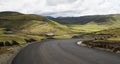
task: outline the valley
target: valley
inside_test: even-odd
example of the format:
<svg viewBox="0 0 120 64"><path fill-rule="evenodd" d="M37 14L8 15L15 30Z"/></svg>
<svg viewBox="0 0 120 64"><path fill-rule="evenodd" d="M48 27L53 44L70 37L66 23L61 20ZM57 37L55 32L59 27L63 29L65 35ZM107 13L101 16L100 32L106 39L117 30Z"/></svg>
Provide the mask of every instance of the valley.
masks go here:
<svg viewBox="0 0 120 64"><path fill-rule="evenodd" d="M34 14L24 14L17 12L8 11L6 12L0 12L0 47L1 55L4 54L11 54L11 51L7 51L9 50L7 49L15 47L17 48L15 50L18 48L23 48L25 44L26 45L36 42L40 42L51 39L61 39L59 40L66 39L83 39L83 44L84 44L88 47L93 48L97 47L106 49L110 49L112 51L110 52L118 53L120 50L119 41L120 43L120 27L119 29L120 23L120 18L119 20L120 15L108 15L94 16L76 17L61 17L55 18L51 17L49 18L42 16ZM90 38L93 41L89 41ZM15 52L16 51L12 51L13 52ZM116 46L117 43L117 48ZM111 45L112 43L112 47ZM23 47L21 47L22 45Z"/></svg>
<svg viewBox="0 0 120 64"><path fill-rule="evenodd" d="M78 38L91 38L99 40L103 40L103 41L107 39L107 40L111 40L120 41L120 32L119 34L120 28L119 30L120 22L120 18L119 20L120 15L119 14L103 15L88 16L78 17L57 17L59 18L48 17L50 18L42 16L33 14L24 14L17 12L7 11L5 12L0 12L0 46L7 46L18 45L25 44L30 42L39 41L47 39L55 39ZM105 36L108 34L109 35L114 35L110 37ZM102 35L103 33L103 37Z"/></svg>
<svg viewBox="0 0 120 64"><path fill-rule="evenodd" d="M75 17L61 17L55 18L51 17L48 19L51 19L60 23L68 26L72 31L74 33L79 34L72 37L75 38L91 38L94 40L90 41L89 40L84 42L83 40L83 44L84 44L88 47L94 48L95 47L106 49L112 50L111 51L116 53L120 51L120 44L119 46L120 40L120 15L118 14L112 14L110 15L95 15L91 16Z"/></svg>
<svg viewBox="0 0 120 64"><path fill-rule="evenodd" d="M73 28L73 32L90 32L88 33L93 32L94 32L110 29L119 28L120 24L120 18L119 20L120 16L119 14L112 14L110 15L95 15L91 16L93 15L89 16L75 17L60 17L56 18L52 17L48 18L51 19L65 25L68 25L72 30Z"/></svg>
<svg viewBox="0 0 120 64"><path fill-rule="evenodd" d="M22 0L24 1L18 0L0 0L0 64L120 64L120 0L90 0L92 1L86 0Z"/></svg>

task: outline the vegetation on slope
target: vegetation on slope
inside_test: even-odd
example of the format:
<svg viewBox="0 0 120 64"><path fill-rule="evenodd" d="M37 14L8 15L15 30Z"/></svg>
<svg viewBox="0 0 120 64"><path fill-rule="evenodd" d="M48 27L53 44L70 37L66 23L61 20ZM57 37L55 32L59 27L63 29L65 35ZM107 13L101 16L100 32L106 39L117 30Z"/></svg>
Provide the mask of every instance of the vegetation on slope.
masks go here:
<svg viewBox="0 0 120 64"><path fill-rule="evenodd" d="M110 34L115 36L108 39L109 40L119 40L120 42L120 28L115 28L113 29L109 29L96 32L96 34Z"/></svg>
<svg viewBox="0 0 120 64"><path fill-rule="evenodd" d="M65 34L70 33L70 32L67 26L59 24L59 23L53 21L42 16L37 15L33 14L24 14L16 12L12 12L9 11L5 12L0 12L0 40L1 44L2 42L6 43L4 42L10 42L12 45L12 42L13 40L19 43L19 44L23 44L27 42L24 40L28 39L32 39L30 38L37 40L39 40L45 38L44 34L45 35L47 33L52 33L56 35L61 34ZM5 33L8 32L13 32L9 34L7 34Z"/></svg>
<svg viewBox="0 0 120 64"><path fill-rule="evenodd" d="M37 31L37 35L39 31L39 35L40 34L44 32L52 32L56 33L59 32L63 32L63 33L67 31L64 31L68 28L67 27L57 23L46 18L45 17L32 14L23 14L13 15L9 14L11 15L0 16L0 25L1 23L0 27L3 28L7 28L18 31L27 32L28 33L29 31L30 35L32 33L36 34Z"/></svg>
<svg viewBox="0 0 120 64"><path fill-rule="evenodd" d="M74 33L79 33L83 32L88 33L100 31L106 29L108 29L108 26L104 25L99 25L93 22L90 22L90 23L83 25L68 25L72 30Z"/></svg>
<svg viewBox="0 0 120 64"><path fill-rule="evenodd" d="M68 25L72 30L72 31L76 33L87 32L87 33L100 31L103 30L109 29L113 28L111 29L118 28L120 25L120 15L119 14L117 15L118 14L115 14L111 15L100 15L90 16L76 17L65 17L51 18L50 19L54 20L62 24Z"/></svg>

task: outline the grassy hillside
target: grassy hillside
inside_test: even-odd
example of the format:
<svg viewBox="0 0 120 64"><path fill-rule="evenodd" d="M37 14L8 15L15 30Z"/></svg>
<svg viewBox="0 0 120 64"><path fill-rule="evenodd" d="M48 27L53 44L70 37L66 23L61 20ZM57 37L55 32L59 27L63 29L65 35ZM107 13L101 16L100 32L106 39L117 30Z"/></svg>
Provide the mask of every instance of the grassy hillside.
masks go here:
<svg viewBox="0 0 120 64"><path fill-rule="evenodd" d="M51 18L50 19L54 20L62 24L68 25L72 30L72 31L76 33L85 32L95 32L103 30L109 29L113 28L112 29L120 27L120 15L118 14L115 14L111 15L100 15L90 16L76 17L65 17Z"/></svg>
<svg viewBox="0 0 120 64"><path fill-rule="evenodd" d="M113 29L109 29L96 32L94 33L99 34L111 34L115 36L116 37L112 37L107 40L119 40L120 42L120 28L115 28Z"/></svg>
<svg viewBox="0 0 120 64"><path fill-rule="evenodd" d="M110 28L109 27L105 25L99 25L93 22L90 22L90 23L83 25L68 25L72 30L73 32L77 33L86 32L84 33L89 33L99 31L106 29Z"/></svg>
<svg viewBox="0 0 120 64"><path fill-rule="evenodd" d="M13 30L20 31L25 33L36 34L42 34L46 32L50 32L59 33L57 34L65 33L67 28L67 27L58 23L48 19L42 16L40 16L32 14L22 14L18 13L17 15L16 11L14 14L16 13L16 15L13 15L9 12L7 15L4 15L0 16L0 25L1 23L0 27L3 28L7 28ZM9 14L10 13L10 16Z"/></svg>
<svg viewBox="0 0 120 64"><path fill-rule="evenodd" d="M12 42L10 41L14 40L20 43L25 43L25 41L23 40L27 39L32 38L36 40L39 40L43 38L45 36L40 36L38 35L43 35L47 33L53 33L57 35L60 34L65 34L70 33L70 31L67 26L59 24L59 23L53 21L42 16L37 15L33 14L24 14L16 12L12 12L6 11L8 12L0 12L0 42L4 42L7 41ZM5 34L6 30L8 31L12 31L14 33L12 34Z"/></svg>
<svg viewBox="0 0 120 64"><path fill-rule="evenodd" d="M112 29L109 29L101 31L96 32L96 34L111 34L120 35L120 28L116 28Z"/></svg>

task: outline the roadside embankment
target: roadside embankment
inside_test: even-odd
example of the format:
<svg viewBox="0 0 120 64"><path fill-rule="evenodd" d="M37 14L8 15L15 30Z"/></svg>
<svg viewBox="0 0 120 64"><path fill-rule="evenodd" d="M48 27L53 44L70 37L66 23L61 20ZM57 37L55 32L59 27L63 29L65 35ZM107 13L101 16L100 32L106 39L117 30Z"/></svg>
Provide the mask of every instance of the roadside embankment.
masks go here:
<svg viewBox="0 0 120 64"><path fill-rule="evenodd" d="M106 41L108 40L104 41L92 40L88 41L90 40L86 41L79 41L78 40L77 45L84 46L91 48L94 48L107 51L116 53L120 53L120 42L118 41Z"/></svg>
<svg viewBox="0 0 120 64"><path fill-rule="evenodd" d="M11 64L11 63L13 59L19 51L23 48L29 44L24 44L26 45L19 45L11 46L1 47L0 50L0 64Z"/></svg>

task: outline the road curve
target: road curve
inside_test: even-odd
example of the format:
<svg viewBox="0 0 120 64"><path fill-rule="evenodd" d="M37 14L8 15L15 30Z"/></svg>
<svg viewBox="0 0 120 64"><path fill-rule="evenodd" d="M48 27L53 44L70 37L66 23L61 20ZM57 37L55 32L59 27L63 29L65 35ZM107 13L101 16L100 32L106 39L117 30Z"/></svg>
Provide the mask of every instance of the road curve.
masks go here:
<svg viewBox="0 0 120 64"><path fill-rule="evenodd" d="M84 47L77 46L75 43L80 40L83 40L81 39L62 39L60 40L52 40L44 41L39 43L35 43L30 45L26 47L18 53L18 54L14 59L12 62L12 64L120 64L120 54L117 54L108 52L95 49Z"/></svg>

